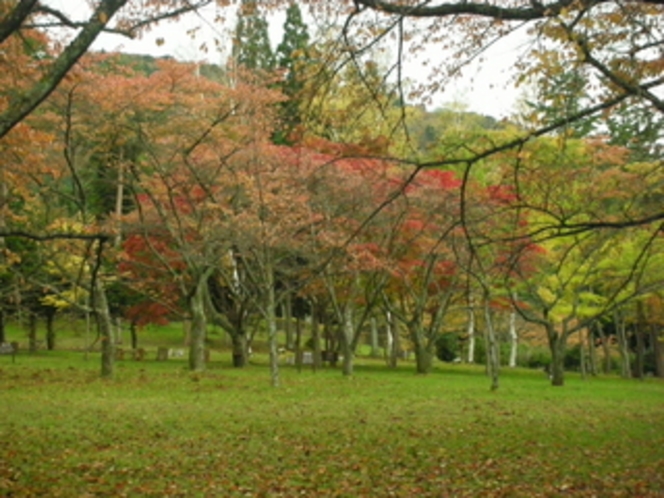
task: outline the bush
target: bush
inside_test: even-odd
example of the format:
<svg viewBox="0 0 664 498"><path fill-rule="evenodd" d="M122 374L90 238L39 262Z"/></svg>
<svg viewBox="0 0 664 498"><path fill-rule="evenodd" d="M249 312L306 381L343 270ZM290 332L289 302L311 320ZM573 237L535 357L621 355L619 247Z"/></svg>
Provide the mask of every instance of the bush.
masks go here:
<svg viewBox="0 0 664 498"><path fill-rule="evenodd" d="M564 369L567 370L579 371L581 369L582 349L581 351L582 346L578 344L571 347L566 350L564 358Z"/></svg>
<svg viewBox="0 0 664 498"><path fill-rule="evenodd" d="M537 369L541 369L549 366L551 362L551 356L549 351L543 348L537 348L531 351L530 351L526 358L525 366L529 368Z"/></svg>
<svg viewBox="0 0 664 498"><path fill-rule="evenodd" d="M451 332L441 334L436 338L435 345L436 355L439 360L446 362L452 362L459 357L460 352L459 335L456 333Z"/></svg>

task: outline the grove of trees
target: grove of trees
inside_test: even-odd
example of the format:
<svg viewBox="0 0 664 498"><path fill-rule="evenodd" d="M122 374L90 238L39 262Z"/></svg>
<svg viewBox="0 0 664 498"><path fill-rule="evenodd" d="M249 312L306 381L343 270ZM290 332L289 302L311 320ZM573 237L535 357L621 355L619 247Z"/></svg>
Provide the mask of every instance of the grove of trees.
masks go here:
<svg viewBox="0 0 664 498"><path fill-rule="evenodd" d="M208 65L90 51L91 43L104 31L134 37L158 22L173 22L193 10L202 15L210 1L95 1L86 16L34 0L0 0L0 145L4 159L0 168L0 321L26 314L33 344L37 316L51 324L60 312L94 315L100 333L103 377L114 376L115 328L120 318L135 327L168 321L186 322L190 369L204 370L208 326L220 326L231 339L233 365L244 367L257 330L267 339L272 385L279 385L279 330L286 327L287 345L300 358L308 338L315 367L338 353L345 376L353 374L353 359L364 336L382 331L389 363L394 365L400 350L413 351L417 373L430 372L443 335L463 330L470 362L480 340L493 390L499 387L500 336L510 337L514 365L518 343L517 320L549 347L551 384L564 385L565 361L572 346L580 352L580 369L594 369L594 348L614 335L619 342L623 375L644 377L648 357L654 374L664 376L662 200L664 180L661 160L663 7L657 1L457 2L380 1L216 2L234 21L229 59ZM503 121L457 108L431 110L422 104L500 38L519 35L528 40L513 74L524 90L524 103ZM405 61L433 49L446 54L425 82L414 82L404 73ZM278 8L286 12L281 43L272 48L268 19Z"/></svg>

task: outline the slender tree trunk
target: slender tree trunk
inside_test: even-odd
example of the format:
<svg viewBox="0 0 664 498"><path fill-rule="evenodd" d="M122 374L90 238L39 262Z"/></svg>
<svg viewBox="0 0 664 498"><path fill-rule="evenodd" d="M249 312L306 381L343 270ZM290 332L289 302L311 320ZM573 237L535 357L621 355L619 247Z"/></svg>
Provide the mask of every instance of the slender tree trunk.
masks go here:
<svg viewBox="0 0 664 498"><path fill-rule="evenodd" d="M115 247L120 247L122 240L122 221L124 198L124 165L122 160L120 160L118 166L118 176L116 190L116 203L115 207L116 227L116 233L114 241Z"/></svg>
<svg viewBox="0 0 664 498"><path fill-rule="evenodd" d="M135 351L138 347L138 343L137 322L133 319L130 324L130 328L131 348Z"/></svg>
<svg viewBox="0 0 664 498"><path fill-rule="evenodd" d="M397 368L398 362L398 358L400 347L400 333L398 320L394 319L393 314L388 311L386 314L386 346L385 350L387 357L389 368Z"/></svg>
<svg viewBox="0 0 664 498"><path fill-rule="evenodd" d="M90 297L88 297L87 303L88 305L85 311L85 350L84 359L88 360L92 348L92 344L90 341L90 334L92 326L91 314L89 310L95 304L90 301Z"/></svg>
<svg viewBox="0 0 664 498"><path fill-rule="evenodd" d="M511 310L509 318L509 333L511 341L510 344L510 355L508 364L510 368L514 368L517 366L518 350L518 335L516 331L516 310Z"/></svg>
<svg viewBox="0 0 664 498"><path fill-rule="evenodd" d="M280 387L279 365L278 342L276 316L276 298L274 284L274 273L272 267L268 266L266 273L267 277L266 279L267 301L265 305L266 318L268 329L268 339L269 347L270 369L271 383L272 387Z"/></svg>
<svg viewBox="0 0 664 498"><path fill-rule="evenodd" d="M396 368L396 361L394 364L392 363L393 357L393 346L394 338L392 318L390 312L387 312L386 315L385 336L384 355L387 365L391 368Z"/></svg>
<svg viewBox="0 0 664 498"><path fill-rule="evenodd" d="M354 330L352 309L348 306L344 310L343 323L340 336L343 356L342 370L343 376L353 376L353 357L352 342Z"/></svg>
<svg viewBox="0 0 664 498"><path fill-rule="evenodd" d="M636 340L636 358L634 366L634 377L638 379L643 379L645 375L645 343L643 329L643 322L638 322L635 332Z"/></svg>
<svg viewBox="0 0 664 498"><path fill-rule="evenodd" d="M582 379L586 381L588 373L587 369L586 350L583 336L583 332L580 332L579 352L580 354L580 368Z"/></svg>
<svg viewBox="0 0 664 498"><path fill-rule="evenodd" d="M621 358L621 376L624 378L631 378L631 373L630 356L629 347L626 335L624 320L619 316L619 312L614 313L614 320Z"/></svg>
<svg viewBox="0 0 664 498"><path fill-rule="evenodd" d="M293 350L294 344L293 330L292 323L292 302L291 293L287 292L284 302L282 305L283 315L285 321L284 325L284 329L286 334L286 348L289 350Z"/></svg>
<svg viewBox="0 0 664 498"><path fill-rule="evenodd" d="M317 307L316 308L316 303L312 302L312 307L311 324L312 330L313 352L313 367L315 371L322 367L321 343L320 330L320 325Z"/></svg>
<svg viewBox="0 0 664 498"><path fill-rule="evenodd" d="M101 377L109 379L114 376L115 348L114 337L111 318L105 288L98 274L96 275L93 296L94 309L99 329L101 340Z"/></svg>
<svg viewBox="0 0 664 498"><path fill-rule="evenodd" d="M588 351L589 367L589 372L591 376L596 376L598 372L597 365L597 357L596 350L593 338L592 332L589 327L585 333Z"/></svg>
<svg viewBox="0 0 664 498"><path fill-rule="evenodd" d="M56 335L54 326L55 312L54 310L48 309L46 313L46 342L48 351L53 351L55 348Z"/></svg>
<svg viewBox="0 0 664 498"><path fill-rule="evenodd" d="M295 333L294 342L295 356L296 364L298 372L300 372L302 368L303 364L303 352L301 340L302 338L302 320L298 317L295 321Z"/></svg>
<svg viewBox="0 0 664 498"><path fill-rule="evenodd" d="M653 350L655 367L655 375L660 378L664 378L664 345L661 339L660 340L658 328L655 324L652 324L650 330L651 338L651 342Z"/></svg>
<svg viewBox="0 0 664 498"><path fill-rule="evenodd" d="M371 352L370 354L372 358L376 358L380 356L379 348L378 335L378 328L377 319L373 315L370 319L371 344Z"/></svg>
<svg viewBox="0 0 664 498"><path fill-rule="evenodd" d="M468 323L467 327L468 343L468 351L467 362L471 364L475 363L475 347L476 343L475 316L473 305L471 300L468 310Z"/></svg>
<svg viewBox="0 0 664 498"><path fill-rule="evenodd" d="M599 322L597 328L599 334L603 352L604 357L603 368L602 366L603 373L608 374L611 369L611 359L608 338L604 332L604 328Z"/></svg>
<svg viewBox="0 0 664 498"><path fill-rule="evenodd" d="M4 310L0 309L0 343L6 343L7 341L5 323L5 315ZM2 246L1 242L0 244L0 248Z"/></svg>
<svg viewBox="0 0 664 498"><path fill-rule="evenodd" d="M492 314L490 309L488 296L486 296L484 300L484 308L487 349L487 369L491 382L490 390L494 391L499 388L499 357L498 346L495 333Z"/></svg>
<svg viewBox="0 0 664 498"><path fill-rule="evenodd" d="M120 316L116 316L113 321L114 321L114 326L116 337L116 344L123 344L123 330L122 319Z"/></svg>
<svg viewBox="0 0 664 498"><path fill-rule="evenodd" d="M645 352L646 346L645 341L645 337L647 326L645 314L644 305L642 301L637 301L637 323L635 328L636 344L636 359L634 367L634 376L639 379L643 379L645 375Z"/></svg>
<svg viewBox="0 0 664 498"><path fill-rule="evenodd" d="M206 275L200 276L193 294L189 300L189 309L191 316L189 355L189 369L192 371L204 371L206 366L205 363L205 343L207 331L207 320L205 310L205 304L204 295L207 277L207 271Z"/></svg>

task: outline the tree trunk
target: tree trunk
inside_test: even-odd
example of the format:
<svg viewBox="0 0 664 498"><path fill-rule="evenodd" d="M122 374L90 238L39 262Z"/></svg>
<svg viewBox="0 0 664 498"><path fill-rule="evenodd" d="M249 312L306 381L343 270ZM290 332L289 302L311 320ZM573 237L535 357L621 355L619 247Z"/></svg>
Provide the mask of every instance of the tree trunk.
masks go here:
<svg viewBox="0 0 664 498"><path fill-rule="evenodd" d="M112 378L114 374L115 348L114 337L111 318L104 286L99 276L97 274L93 291L94 299L94 309L101 339L101 378Z"/></svg>
<svg viewBox="0 0 664 498"><path fill-rule="evenodd" d="M580 336L579 350L580 356L580 368L582 379L585 380L587 379L587 368L586 351L583 337L583 333L581 331Z"/></svg>
<svg viewBox="0 0 664 498"><path fill-rule="evenodd" d="M137 324L135 320L132 320L130 324L130 328L131 348L135 351L138 347L138 343Z"/></svg>
<svg viewBox="0 0 664 498"><path fill-rule="evenodd" d="M638 317L635 329L636 347L636 357L634 367L634 378L643 379L645 374L645 351L646 347L645 342L645 333L647 326L645 315L644 306L642 301L637 301L637 317Z"/></svg>
<svg viewBox="0 0 664 498"><path fill-rule="evenodd" d="M228 332L231 338L232 348L232 363L234 368L242 368L246 366L248 362L248 346L247 335L242 331Z"/></svg>
<svg viewBox="0 0 664 498"><path fill-rule="evenodd" d="M421 324L417 323L412 325L409 329L411 340L413 344L416 364L416 373L421 374L427 374L431 372L433 361L433 354L430 345L428 344L423 330Z"/></svg>
<svg viewBox="0 0 664 498"><path fill-rule="evenodd" d="M118 175L116 189L116 202L115 209L116 229L116 233L114 241L114 246L117 248L121 246L122 242L122 221L124 198L124 165L122 159L118 163Z"/></svg>
<svg viewBox="0 0 664 498"><path fill-rule="evenodd" d="M315 371L322 367L320 328L318 313L315 303L312 302L312 307L311 324L312 330L313 352L313 367Z"/></svg>
<svg viewBox="0 0 664 498"><path fill-rule="evenodd" d="M276 317L276 308L277 304L276 300L275 289L274 271L271 264L266 264L266 279L265 286L267 299L265 303L264 316L267 323L268 333L269 354L271 383L272 387L279 387L280 383L279 370L279 363L278 340Z"/></svg>
<svg viewBox="0 0 664 498"><path fill-rule="evenodd" d="M638 379L644 379L645 353L645 343L643 330L642 326L642 322L638 323L635 331L636 341L636 357L634 365L634 377Z"/></svg>
<svg viewBox="0 0 664 498"><path fill-rule="evenodd" d="M114 323L114 328L116 336L116 344L123 344L123 330L122 319L120 316L116 316L113 321Z"/></svg>
<svg viewBox="0 0 664 498"><path fill-rule="evenodd" d="M554 330L552 325L547 327L547 334L552 357L552 361L550 370L551 382L552 386L564 386L564 361L566 346L566 338L564 334L559 334Z"/></svg>
<svg viewBox="0 0 664 498"><path fill-rule="evenodd" d="M596 376L598 372L597 365L597 358L596 349L594 343L593 336L591 331L589 327L586 331L586 339L588 351L589 368L589 372L591 376Z"/></svg>
<svg viewBox="0 0 664 498"><path fill-rule="evenodd" d="M342 371L344 376L353 376L353 353L352 342L354 330L352 309L348 306L344 309L344 320L340 335L342 350L341 352L343 356Z"/></svg>
<svg viewBox="0 0 664 498"><path fill-rule="evenodd" d="M207 320L205 310L204 291L206 284L206 276L201 276L196 284L196 287L193 294L189 299L189 310L191 315L189 354L189 369L192 371L205 371L205 342L207 331Z"/></svg>
<svg viewBox="0 0 664 498"><path fill-rule="evenodd" d="M303 363L303 352L301 340L302 338L302 321L299 317L295 319L295 329L294 346L296 366L299 373L301 371Z"/></svg>
<svg viewBox="0 0 664 498"><path fill-rule="evenodd" d="M664 378L664 345L660 339L658 330L657 326L653 323L650 330L651 338L651 342L653 350L655 367L655 375L660 378Z"/></svg>
<svg viewBox="0 0 664 498"><path fill-rule="evenodd" d="M621 358L621 376L624 378L631 378L631 373L630 356L629 347L626 335L624 320L621 319L618 313L614 313L614 320Z"/></svg>
<svg viewBox="0 0 664 498"><path fill-rule="evenodd" d="M514 368L517 366L518 348L518 335L516 331L516 310L511 310L509 318L509 333L511 342L510 343L510 355L508 364L510 368Z"/></svg>
<svg viewBox="0 0 664 498"><path fill-rule="evenodd" d="M467 327L468 343L468 351L467 362L471 364L475 363L475 346L476 342L475 325L475 315L471 300L468 310L468 323Z"/></svg>
<svg viewBox="0 0 664 498"><path fill-rule="evenodd" d="M487 371L491 380L491 384L490 389L493 391L497 390L499 386L499 363L500 365L498 346L495 333L492 314L490 309L488 295L484 300L484 308L487 350Z"/></svg>
<svg viewBox="0 0 664 498"><path fill-rule="evenodd" d="M415 345L416 373L421 374L427 374L431 372L433 363L433 354L430 348L426 346L426 344L419 343Z"/></svg>
<svg viewBox="0 0 664 498"><path fill-rule="evenodd" d="M398 363L398 353L400 348L399 333L399 327L397 321L389 311L386 314L386 340L385 353L387 357L387 363L390 368L396 368Z"/></svg>
<svg viewBox="0 0 664 498"><path fill-rule="evenodd" d="M4 310L0 309L0 343L6 343L7 341L5 323L5 315Z"/></svg>
<svg viewBox="0 0 664 498"><path fill-rule="evenodd" d="M608 337L605 335L603 327L599 322L597 328L599 334L604 357L603 368L602 367L603 373L608 374L611 369L611 360Z"/></svg>
<svg viewBox="0 0 664 498"><path fill-rule="evenodd" d="M54 327L55 311L50 309L48 309L46 313L46 339L47 349L52 352L55 348L55 344L56 336Z"/></svg>
<svg viewBox="0 0 664 498"><path fill-rule="evenodd" d="M371 352L370 354L372 358L376 358L380 356L378 338L378 326L376 318L372 316L370 319L371 344Z"/></svg>
<svg viewBox="0 0 664 498"><path fill-rule="evenodd" d="M290 292L287 292L284 302L282 305L282 314L284 321L284 328L286 336L286 347L289 351L294 349L294 341L292 321L292 298Z"/></svg>

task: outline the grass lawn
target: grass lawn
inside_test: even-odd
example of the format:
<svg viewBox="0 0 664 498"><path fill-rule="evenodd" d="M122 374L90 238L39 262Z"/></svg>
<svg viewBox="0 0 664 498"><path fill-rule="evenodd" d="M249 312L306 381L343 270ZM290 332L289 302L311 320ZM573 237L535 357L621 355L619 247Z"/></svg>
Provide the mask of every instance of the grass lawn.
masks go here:
<svg viewBox="0 0 664 498"><path fill-rule="evenodd" d="M328 368L318 372L282 368L282 388L270 389L268 367L260 364L234 371L219 354L204 374L188 373L184 360L120 362L114 381L100 381L98 356L94 353L87 362L81 352L40 352L33 355L22 353L13 364L10 357L0 356L0 496L97 497L145 496L222 497L249 496L504 497L572 496L587 497L664 497L664 383L653 378L642 382L611 378L595 378L585 381L571 374L564 388L552 388L541 372L519 370L502 372L500 391L492 393L481 368L439 365L430 376L414 376L411 364L391 372L378 364L359 366L353 379L343 378L338 370Z"/></svg>

